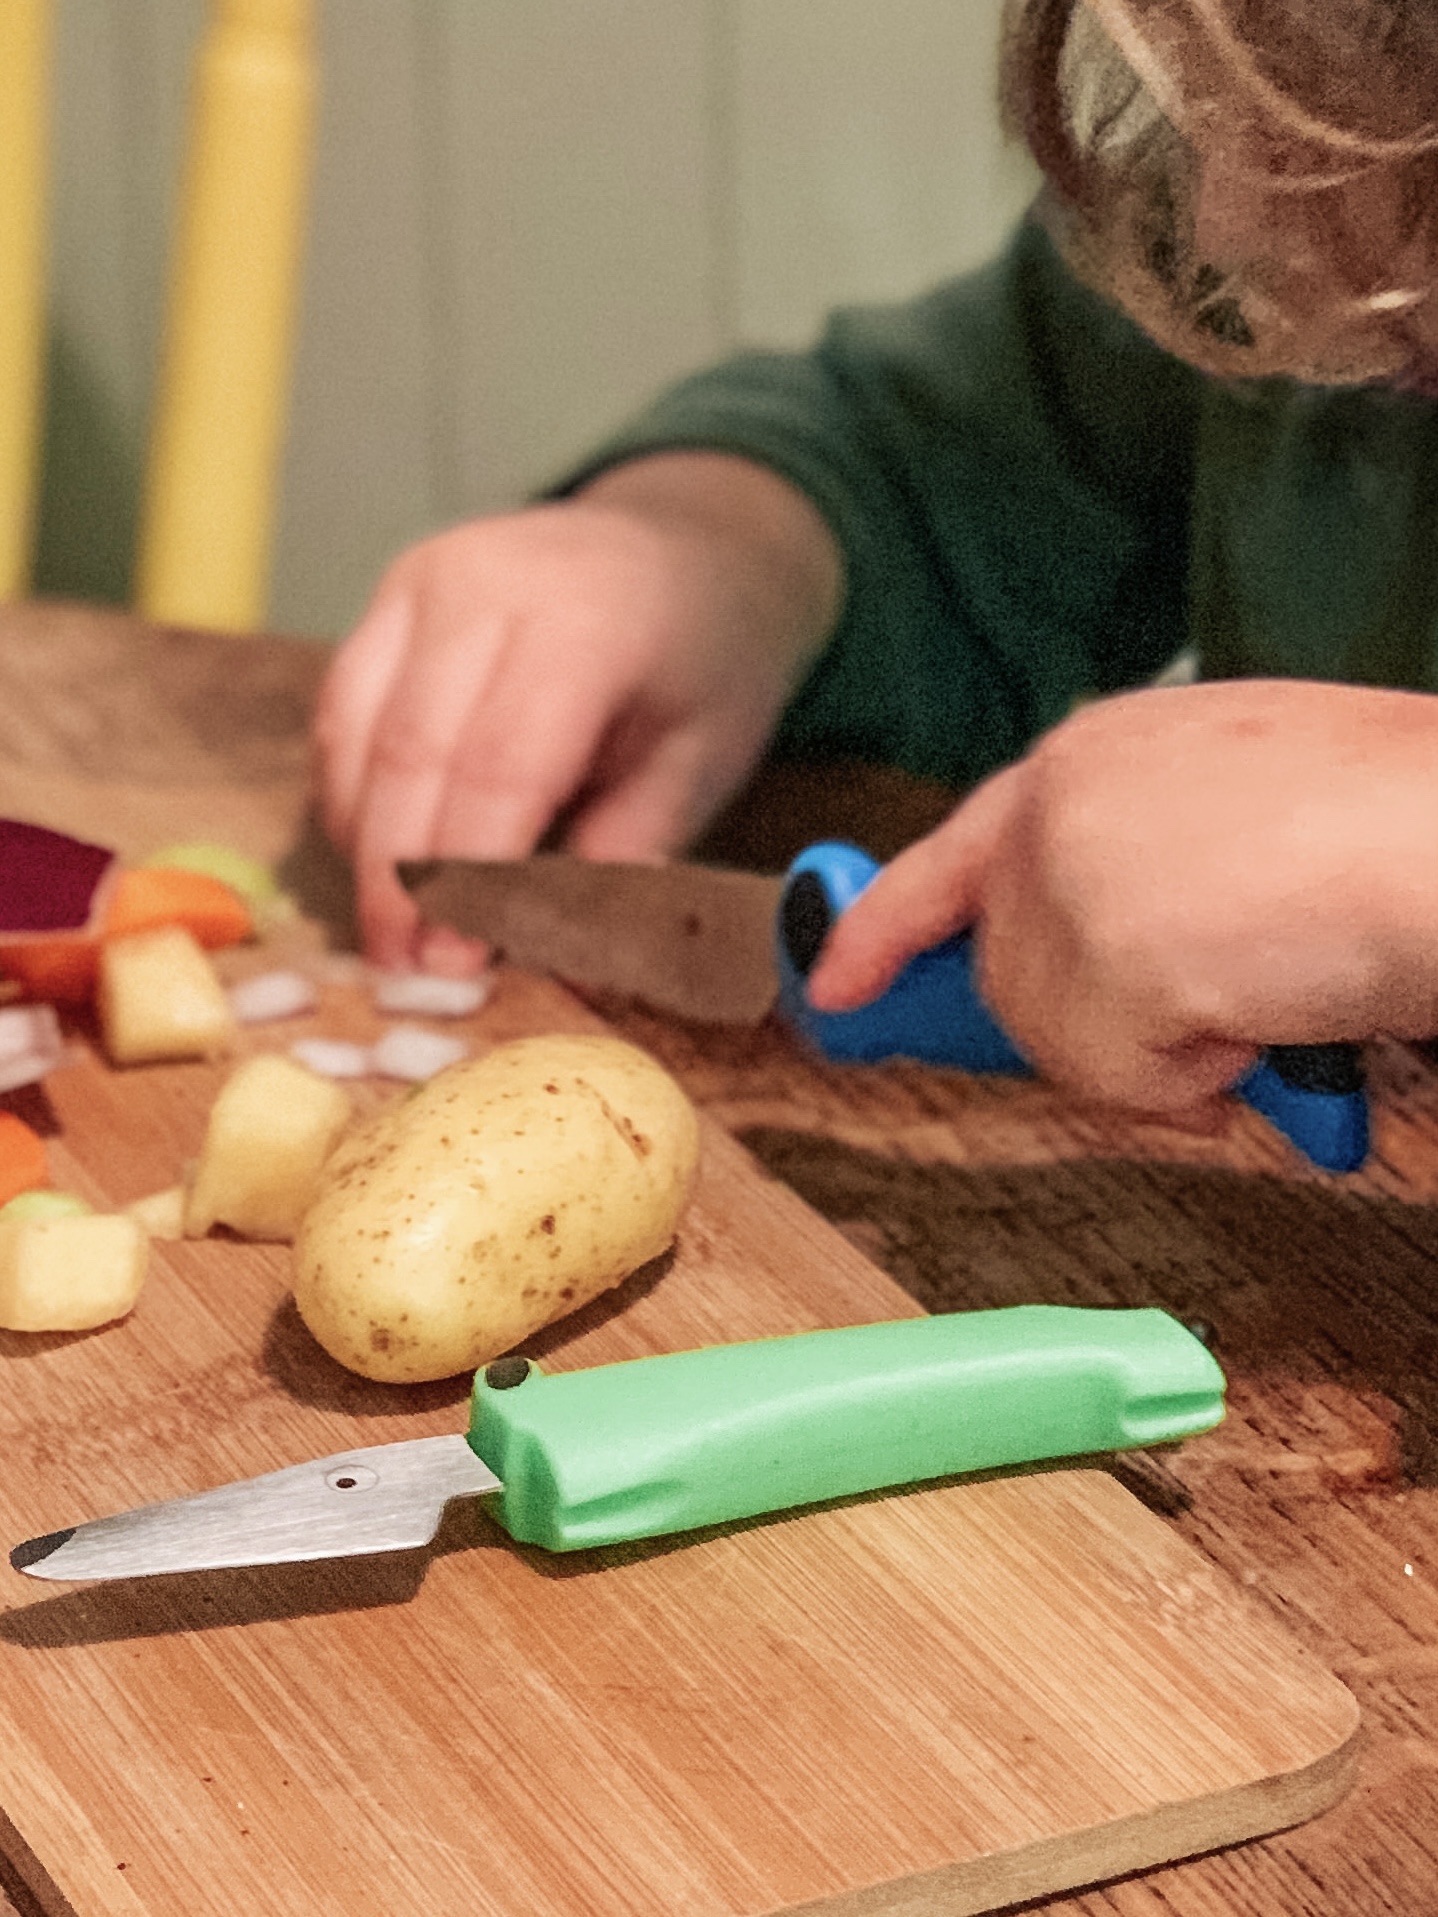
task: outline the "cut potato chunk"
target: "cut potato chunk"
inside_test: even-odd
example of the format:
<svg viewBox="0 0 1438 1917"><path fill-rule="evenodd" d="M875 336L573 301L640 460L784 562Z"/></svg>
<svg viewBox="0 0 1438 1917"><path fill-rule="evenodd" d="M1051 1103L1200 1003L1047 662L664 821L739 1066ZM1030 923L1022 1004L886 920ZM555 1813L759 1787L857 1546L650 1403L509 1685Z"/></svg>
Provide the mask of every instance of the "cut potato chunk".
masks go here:
<svg viewBox="0 0 1438 1917"><path fill-rule="evenodd" d="M227 1049L236 1034L236 1021L224 989L207 955L190 932L179 926L167 926L105 942L101 955L98 1006L105 1046L112 1060L121 1065L210 1055Z"/></svg>
<svg viewBox="0 0 1438 1917"><path fill-rule="evenodd" d="M164 1240L178 1240L183 1239L187 1192L181 1183L134 1200L124 1208L127 1215L137 1220L153 1238Z"/></svg>
<svg viewBox="0 0 1438 1917"><path fill-rule="evenodd" d="M133 1307L147 1273L149 1237L137 1220L122 1214L67 1215L0 1220L0 1326L13 1331L74 1331L94 1328L124 1316Z"/></svg>
<svg viewBox="0 0 1438 1917"><path fill-rule="evenodd" d="M313 1195L321 1169L351 1117L352 1103L345 1090L285 1056L265 1053L244 1062L227 1082L212 1107L205 1140L186 1204L185 1235L199 1238L219 1223L251 1239L290 1240Z"/></svg>

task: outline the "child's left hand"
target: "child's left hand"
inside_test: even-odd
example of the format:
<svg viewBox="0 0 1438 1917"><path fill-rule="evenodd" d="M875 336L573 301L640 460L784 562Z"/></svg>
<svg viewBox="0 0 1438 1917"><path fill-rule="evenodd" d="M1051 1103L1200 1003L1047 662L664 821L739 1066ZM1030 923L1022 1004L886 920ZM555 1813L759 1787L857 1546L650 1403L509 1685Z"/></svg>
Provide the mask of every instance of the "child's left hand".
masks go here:
<svg viewBox="0 0 1438 1917"><path fill-rule="evenodd" d="M1039 741L1026 758L989 779L934 832L899 855L837 924L808 984L818 1008L845 1011L875 998L913 954L964 927L976 929L981 991L1010 1036L1043 1075L1086 1096L1157 1114L1200 1116L1267 1046L1438 1034L1438 697L1291 681L1236 681L1133 693L1088 707Z"/></svg>

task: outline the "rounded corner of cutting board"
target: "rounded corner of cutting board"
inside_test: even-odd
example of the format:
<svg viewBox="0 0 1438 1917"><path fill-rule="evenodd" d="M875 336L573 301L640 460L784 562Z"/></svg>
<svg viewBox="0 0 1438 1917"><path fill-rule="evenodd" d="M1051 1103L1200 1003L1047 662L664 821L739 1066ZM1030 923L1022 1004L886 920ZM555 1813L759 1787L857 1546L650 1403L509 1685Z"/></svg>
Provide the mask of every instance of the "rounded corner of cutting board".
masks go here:
<svg viewBox="0 0 1438 1917"><path fill-rule="evenodd" d="M1363 1741L1361 1716L1356 1698L1334 1677L1333 1694L1347 1699L1344 1734L1336 1743L1290 1771L1249 1782L1194 1800L1182 1801L1029 1844L791 1908L784 1917L983 1917L1035 1899L1075 1896L1127 1877L1189 1862L1293 1829L1330 1809L1342 1800L1353 1784Z"/></svg>

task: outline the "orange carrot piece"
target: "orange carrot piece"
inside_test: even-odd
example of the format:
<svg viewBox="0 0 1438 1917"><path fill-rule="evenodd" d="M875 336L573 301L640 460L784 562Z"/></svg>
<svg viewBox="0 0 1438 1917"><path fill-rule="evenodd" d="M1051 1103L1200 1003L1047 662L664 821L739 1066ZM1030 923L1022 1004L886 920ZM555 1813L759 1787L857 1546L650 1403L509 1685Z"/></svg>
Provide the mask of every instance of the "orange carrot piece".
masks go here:
<svg viewBox="0 0 1438 1917"><path fill-rule="evenodd" d="M23 1192L47 1184L49 1175L46 1146L42 1137L23 1121L9 1111L0 1111L0 1205Z"/></svg>
<svg viewBox="0 0 1438 1917"><path fill-rule="evenodd" d="M120 873L102 934L106 939L175 923L187 928L204 949L216 949L238 943L253 934L252 914L232 888L209 875L177 867L139 867Z"/></svg>
<svg viewBox="0 0 1438 1917"><path fill-rule="evenodd" d="M133 868L118 874L101 932L61 934L52 939L0 942L0 972L19 981L33 998L59 1003L82 1003L90 997L97 979L101 940L173 924L185 926L206 950L239 943L253 933L253 918L232 888L209 876L178 868Z"/></svg>

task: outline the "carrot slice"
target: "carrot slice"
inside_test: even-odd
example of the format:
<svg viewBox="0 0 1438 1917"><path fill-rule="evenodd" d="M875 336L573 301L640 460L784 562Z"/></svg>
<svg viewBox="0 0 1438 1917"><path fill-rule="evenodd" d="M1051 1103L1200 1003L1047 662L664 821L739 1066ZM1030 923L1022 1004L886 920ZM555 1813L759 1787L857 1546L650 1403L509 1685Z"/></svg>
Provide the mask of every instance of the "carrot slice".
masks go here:
<svg viewBox="0 0 1438 1917"><path fill-rule="evenodd" d="M48 1163L45 1142L29 1125L10 1112L0 1110L0 1205L21 1193L43 1185L48 1181Z"/></svg>
<svg viewBox="0 0 1438 1917"><path fill-rule="evenodd" d="M179 867L140 867L121 872L104 926L103 937L117 937L170 924L183 925L204 949L217 949L244 941L253 931L252 916L233 888L212 876Z"/></svg>
<svg viewBox="0 0 1438 1917"><path fill-rule="evenodd" d="M0 938L0 971L22 983L32 997L59 1003L80 1003L90 998L97 976L101 941L170 924L183 925L206 950L239 943L253 933L253 921L247 908L230 887L208 875L179 868L129 868L118 875L100 933L61 934L57 938L9 943Z"/></svg>

